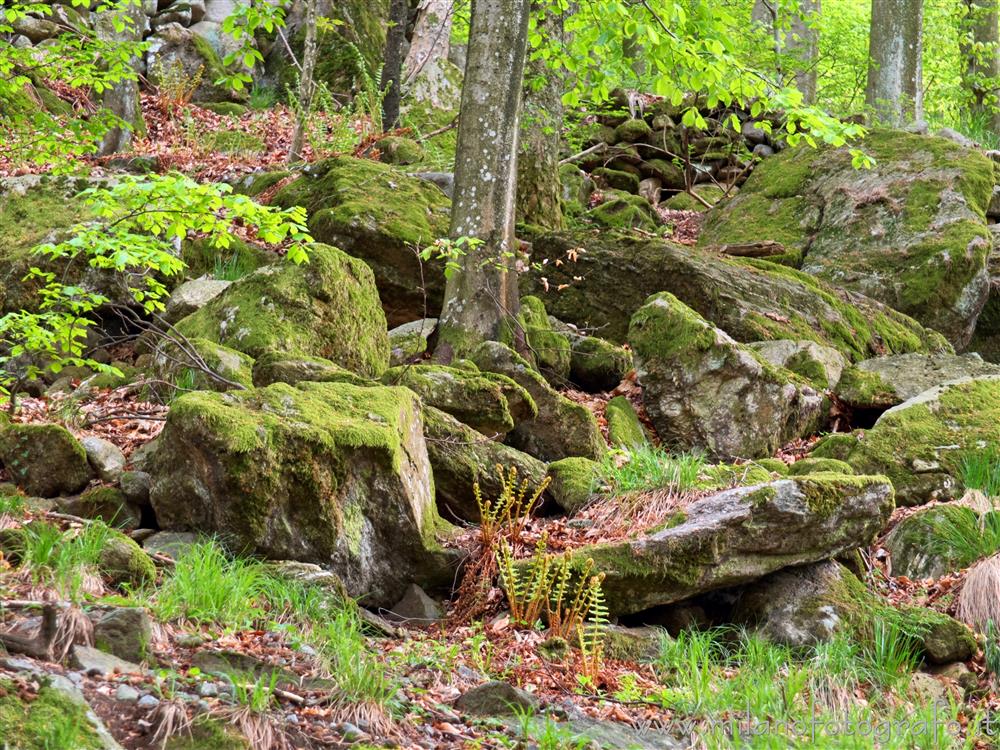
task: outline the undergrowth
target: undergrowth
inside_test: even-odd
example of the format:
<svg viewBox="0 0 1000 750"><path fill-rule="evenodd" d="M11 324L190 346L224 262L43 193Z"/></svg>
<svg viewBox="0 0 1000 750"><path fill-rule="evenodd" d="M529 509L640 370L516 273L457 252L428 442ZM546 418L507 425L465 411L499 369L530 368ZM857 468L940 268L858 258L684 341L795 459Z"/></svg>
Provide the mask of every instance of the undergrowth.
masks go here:
<svg viewBox="0 0 1000 750"><path fill-rule="evenodd" d="M601 465L601 475L616 495L655 489L666 489L679 493L695 488L706 466L704 457L697 454L670 454L661 448L644 445L622 452L608 453Z"/></svg>

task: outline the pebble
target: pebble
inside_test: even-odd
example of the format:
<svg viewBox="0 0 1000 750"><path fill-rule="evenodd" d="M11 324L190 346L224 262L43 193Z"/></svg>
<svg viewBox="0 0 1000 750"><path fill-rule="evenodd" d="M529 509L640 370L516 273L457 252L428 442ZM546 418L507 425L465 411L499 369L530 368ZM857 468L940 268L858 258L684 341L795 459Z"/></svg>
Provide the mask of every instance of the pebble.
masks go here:
<svg viewBox="0 0 1000 750"><path fill-rule="evenodd" d="M343 742L356 742L364 738L366 735L360 728L349 722L341 722L336 729L342 736Z"/></svg>
<svg viewBox="0 0 1000 750"><path fill-rule="evenodd" d="M124 702L132 703L136 702L140 699L140 695L139 691L127 684L118 685L115 695L116 700Z"/></svg>
<svg viewBox="0 0 1000 750"><path fill-rule="evenodd" d="M213 682L202 682L198 687L198 695L204 698L218 696L219 692L219 688L217 684Z"/></svg>
<svg viewBox="0 0 1000 750"><path fill-rule="evenodd" d="M66 676L74 685L79 686L83 683L83 676L80 672L72 671L66 673Z"/></svg>
<svg viewBox="0 0 1000 750"><path fill-rule="evenodd" d="M139 708L146 709L150 709L158 706L160 702L159 699L154 696L148 694L143 696L138 700L137 705Z"/></svg>
<svg viewBox="0 0 1000 750"><path fill-rule="evenodd" d="M299 719L297 715L293 713L287 713L284 718L285 722L292 724L299 724Z"/></svg>

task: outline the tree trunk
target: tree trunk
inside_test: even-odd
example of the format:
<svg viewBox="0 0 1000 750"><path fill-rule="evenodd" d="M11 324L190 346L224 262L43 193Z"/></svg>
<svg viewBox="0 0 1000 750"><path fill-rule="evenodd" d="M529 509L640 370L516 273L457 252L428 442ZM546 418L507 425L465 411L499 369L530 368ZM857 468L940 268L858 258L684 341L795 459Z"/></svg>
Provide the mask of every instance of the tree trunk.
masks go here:
<svg viewBox="0 0 1000 750"><path fill-rule="evenodd" d="M496 340L508 316L517 315L519 302L513 256L515 250L514 211L522 81L527 43L529 0L472 0L468 56L462 98L456 157L455 184L451 220L451 236L476 238L482 242L463 257L459 267L447 280L435 358L447 362L485 340Z"/></svg>
<svg viewBox="0 0 1000 750"><path fill-rule="evenodd" d="M454 69L448 61L455 0L421 0L417 10L410 46L404 62L404 84L417 100L438 107L453 106L455 82L448 79L448 68Z"/></svg>
<svg viewBox="0 0 1000 750"><path fill-rule="evenodd" d="M123 124L112 128L105 134L99 148L99 154L103 156L126 151L130 146L135 132L144 130L144 125L139 96L139 84L136 77L118 82L102 93L102 106L120 119ZM141 5L129 5L122 9L106 11L98 14L95 29L98 36L105 40L121 42L141 42L145 17ZM123 15L133 21L120 32L114 29L112 18L117 15Z"/></svg>
<svg viewBox="0 0 1000 750"><path fill-rule="evenodd" d="M866 102L880 123L900 126L920 119L923 113L922 90L922 32L923 0L873 0L872 9L869 54L870 58L866 94Z"/></svg>
<svg viewBox="0 0 1000 750"><path fill-rule="evenodd" d="M403 58L409 12L409 0L391 0L389 24L387 35L382 78L382 84L386 91L383 101L382 123L384 132L398 127L400 111Z"/></svg>
<svg viewBox="0 0 1000 750"><path fill-rule="evenodd" d="M995 130L1000 129L1000 115L997 110L997 84L1000 77L1000 30L998 26L998 11L997 0L965 0L967 11L962 27L963 35L962 53L965 59L965 84L970 100L969 113Z"/></svg>
<svg viewBox="0 0 1000 750"><path fill-rule="evenodd" d="M317 0L307 0L305 24L306 31L303 50L303 59L298 90L298 111L287 163L301 162L306 132L311 114L315 92L315 69L318 55L317 32Z"/></svg>
<svg viewBox="0 0 1000 750"><path fill-rule="evenodd" d="M524 84L521 137L517 174L517 213L520 221L553 230L562 228L561 185L559 170L559 152L563 111L562 98L565 78L560 71L552 70L542 58L527 61ZM550 39L564 41L563 16L554 10L543 10L539 1L532 2L532 12L538 20L538 32Z"/></svg>
<svg viewBox="0 0 1000 750"><path fill-rule="evenodd" d="M752 20L766 28L772 36L776 62L776 72L779 79L783 78L786 60L791 64L796 86L802 94L806 103L811 104L815 102L817 87L816 63L818 52L819 31L816 25L821 9L821 0L798 0L796 8L789 19L780 18L778 0L756 0L752 13Z"/></svg>

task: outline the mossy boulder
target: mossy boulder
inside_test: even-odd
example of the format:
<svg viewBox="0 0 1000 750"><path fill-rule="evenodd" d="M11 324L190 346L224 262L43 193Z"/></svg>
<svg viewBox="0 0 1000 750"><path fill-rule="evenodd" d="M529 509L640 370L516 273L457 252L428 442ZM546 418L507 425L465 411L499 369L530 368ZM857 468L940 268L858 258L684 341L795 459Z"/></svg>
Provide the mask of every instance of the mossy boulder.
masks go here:
<svg viewBox="0 0 1000 750"><path fill-rule="evenodd" d="M29 701L25 699L23 690L14 680L0 680L0 728L3 742L18 750L47 750L54 747L64 747L76 750L112 750L117 746L103 725L87 704L82 695L63 678L59 678L62 689L45 683Z"/></svg>
<svg viewBox="0 0 1000 750"><path fill-rule="evenodd" d="M134 540L117 531L110 531L99 554L98 565L100 572L109 579L112 584L117 586L126 585L132 588L140 588L154 583L156 579L156 571L153 561Z"/></svg>
<svg viewBox="0 0 1000 750"><path fill-rule="evenodd" d="M401 169L374 161L341 157L311 165L302 176L281 188L271 202L281 207L304 206L309 212L309 229L317 240L338 246L351 255L362 259L371 267L390 326L395 326L423 317L442 308L444 286L443 263L421 263L413 248L425 247L449 234L450 201L434 184L409 175Z"/></svg>
<svg viewBox="0 0 1000 750"><path fill-rule="evenodd" d="M188 390L205 390L222 391L250 387L253 383L252 373L255 361L252 357L240 351L204 338L190 337L184 343L168 341L158 342L151 354L150 370L155 379ZM174 389L157 383L155 387L158 392L171 395Z"/></svg>
<svg viewBox="0 0 1000 750"><path fill-rule="evenodd" d="M643 119L635 118L626 120L615 128L615 137L619 142L634 143L648 138L652 132L652 127Z"/></svg>
<svg viewBox="0 0 1000 750"><path fill-rule="evenodd" d="M585 213L584 217L598 225L612 229L624 230L639 229L649 232L654 232L659 225L658 217L651 205L644 197L623 191L616 190L611 192L605 200ZM622 175L634 176L622 171Z"/></svg>
<svg viewBox="0 0 1000 750"><path fill-rule="evenodd" d="M487 436L505 435L514 429L516 422L533 418L538 411L526 390L511 379L494 373L483 373L440 365L420 364L392 368L383 375L382 383L405 386L420 396L424 403L442 410Z"/></svg>
<svg viewBox="0 0 1000 750"><path fill-rule="evenodd" d="M858 145L878 161L872 169L854 169L849 147L792 148L762 162L736 196L710 215L700 240L705 245L771 240L805 252L801 269L835 285L873 297L941 332L959 349L968 343L988 294L987 258L992 244L984 216L994 185L993 164L984 154L939 137L887 130L873 131Z"/></svg>
<svg viewBox="0 0 1000 750"><path fill-rule="evenodd" d="M693 187L691 192L679 192L670 198L663 204L665 208L672 210L693 211L700 213L708 212L710 208L719 203L725 195L725 191L720 187L713 185L704 185ZM702 199L694 198L692 192Z"/></svg>
<svg viewBox="0 0 1000 750"><path fill-rule="evenodd" d="M852 466L844 461L830 458L807 457L795 462L788 467L787 473L792 476L798 476L826 472L849 474L855 474L854 470Z"/></svg>
<svg viewBox="0 0 1000 750"><path fill-rule="evenodd" d="M890 574L897 577L904 576L914 580L940 577L966 567L976 561L961 554L958 549L948 544L941 533L942 527L947 526L953 530L978 529L979 519L971 508L956 504L940 504L920 509L899 522L885 540L885 548L889 552Z"/></svg>
<svg viewBox="0 0 1000 750"><path fill-rule="evenodd" d="M228 73L219 53L207 39L194 31L177 24L168 24L161 27L147 40L150 44L147 79L152 86L159 86L164 77L183 76L184 80L191 82L197 81L198 85L190 99L196 103L224 102L247 99L247 92L238 92L227 86L217 82Z"/></svg>
<svg viewBox="0 0 1000 750"><path fill-rule="evenodd" d="M365 263L327 245L315 244L310 247L309 263L298 266L290 263L265 266L234 283L205 306L176 324L178 331L189 338L209 340L256 358L270 352L321 357L362 375L379 376L388 367L389 347L385 321L371 271Z"/></svg>
<svg viewBox="0 0 1000 750"><path fill-rule="evenodd" d="M484 500L495 501L501 493L502 485L497 473L498 466L505 472L512 468L517 469L518 483L526 479L532 492L545 478L547 465L530 455L485 436L446 413L431 406L424 406L424 431L434 482L434 489L438 511L443 517L476 523L481 515L475 499L474 488L478 482Z"/></svg>
<svg viewBox="0 0 1000 750"><path fill-rule="evenodd" d="M629 449L638 448L649 443L648 437L635 409L627 398L623 396L616 396L608 401L605 411L609 443L614 447Z"/></svg>
<svg viewBox="0 0 1000 750"><path fill-rule="evenodd" d="M591 176L600 184L605 187L631 194L638 194L640 178L637 174L627 171L605 167L599 167L591 172Z"/></svg>
<svg viewBox="0 0 1000 750"><path fill-rule="evenodd" d="M819 390L829 390L834 388L839 382L844 369L848 364L846 358L837 349L808 341L774 340L747 344L767 361L777 366L785 368L809 381Z"/></svg>
<svg viewBox="0 0 1000 750"><path fill-rule="evenodd" d="M344 382L358 385L373 384L371 381L326 359L303 355L295 356L280 352L270 352L253 362L252 376L253 386L264 387L278 382L293 385L302 382Z"/></svg>
<svg viewBox="0 0 1000 750"><path fill-rule="evenodd" d="M580 457L571 457L552 462L548 468L548 476L552 479L548 490L558 506L568 514L573 514L585 507L595 493L600 489L602 477L601 465L589 459Z"/></svg>
<svg viewBox="0 0 1000 750"><path fill-rule="evenodd" d="M508 347L497 342L485 342L472 353L470 358L483 372L493 372L509 377L525 389L537 407L537 417L520 422L507 438L508 444L544 461L552 461L573 456L599 459L607 449L595 417L586 407L570 400L552 388L528 362Z"/></svg>
<svg viewBox="0 0 1000 750"><path fill-rule="evenodd" d="M58 506L62 512L85 518L100 520L109 525L120 528L129 529L137 528L141 519L140 509L128 501L124 493L118 487L101 486L89 489L77 497L68 498L59 502Z"/></svg>
<svg viewBox="0 0 1000 750"><path fill-rule="evenodd" d="M438 323L438 318L424 318L395 327L389 331L390 352L390 365L397 366L414 361L427 352L428 348L428 339L434 332Z"/></svg>
<svg viewBox="0 0 1000 750"><path fill-rule="evenodd" d="M409 138L397 136L389 136L378 141L377 145L380 161L387 164L404 165L411 165L422 161L426 155L419 143Z"/></svg>
<svg viewBox="0 0 1000 750"><path fill-rule="evenodd" d="M685 450L706 451L711 458L724 459L769 457L790 440L812 433L822 421L823 398L811 385L787 371L770 364L751 349L741 345L668 293L653 295L633 318L629 335L640 383L643 387L643 403L661 439Z"/></svg>
<svg viewBox="0 0 1000 750"><path fill-rule="evenodd" d="M117 607L97 616L91 615L94 625L94 644L96 648L126 661L138 664L149 659L152 655L151 649L152 637L152 626L150 618L145 609L138 607Z"/></svg>
<svg viewBox="0 0 1000 750"><path fill-rule="evenodd" d="M919 505L931 500L945 500L955 497L960 491L961 463L967 452L981 450L983 445L995 443L1000 439L1000 378L991 376L954 382L924 392L883 413L872 429L866 431L863 437L841 447L841 458L851 464L860 473L882 472L890 477L896 489L898 502L902 505ZM818 449L812 455L828 453Z"/></svg>
<svg viewBox="0 0 1000 750"><path fill-rule="evenodd" d="M885 524L894 507L892 486L885 477L817 474L727 490L695 501L686 508L684 521L632 540L586 547L569 553L572 567L581 568L591 559L596 570L606 574L602 587L612 616L635 613L652 607L676 602L706 591L748 583L783 568L829 559L849 550L870 544Z"/></svg>
<svg viewBox="0 0 1000 750"><path fill-rule="evenodd" d="M78 492L85 487L93 476L83 445L60 424L23 424L0 421L0 460L15 484L27 494L46 498Z"/></svg>
<svg viewBox="0 0 1000 750"><path fill-rule="evenodd" d="M543 302L537 297L528 295L521 298L520 320L530 352L543 375L556 384L565 383L570 374L571 356L571 347L569 338L556 330L550 321Z"/></svg>
<svg viewBox="0 0 1000 750"><path fill-rule="evenodd" d="M976 354L950 355L946 354L926 355L913 353L875 358L857 363L845 382L836 389L838 397L844 402L854 407L890 407L914 397L927 390L951 381L969 377L1000 376L1000 365L986 362Z"/></svg>
<svg viewBox="0 0 1000 750"><path fill-rule="evenodd" d="M807 274L763 260L729 258L690 247L608 231L578 231L546 234L533 242L532 261L544 264L542 271L533 268L521 277L521 293L539 295L551 315L584 329L598 330L605 339L620 343L626 340L630 318L651 295L666 290L741 343L780 339L813 341L836 349L853 362L879 355L910 352L950 351L951 347L940 334L927 330L911 319L862 295L840 291Z"/></svg>
<svg viewBox="0 0 1000 750"><path fill-rule="evenodd" d="M295 387L280 383L264 388L223 394L193 392L174 401L162 433L144 467L153 477L151 501L162 529L223 534L234 548L271 558L328 564L344 581L353 597L366 596L371 603L392 605L410 582L433 586L449 579L448 558L435 539L444 527L434 507L432 478L418 396L401 387L365 387L342 383L301 383Z"/></svg>
<svg viewBox="0 0 1000 750"><path fill-rule="evenodd" d="M588 392L602 392L616 387L633 368L632 355L630 351L604 339L593 336L578 336L572 340L569 378L575 384Z"/></svg>

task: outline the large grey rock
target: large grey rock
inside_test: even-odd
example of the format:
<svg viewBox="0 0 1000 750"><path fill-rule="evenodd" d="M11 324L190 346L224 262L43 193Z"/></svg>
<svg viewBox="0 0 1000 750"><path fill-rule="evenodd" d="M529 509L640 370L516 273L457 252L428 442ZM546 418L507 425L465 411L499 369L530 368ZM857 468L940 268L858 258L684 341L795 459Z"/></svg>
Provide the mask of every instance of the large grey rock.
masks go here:
<svg viewBox="0 0 1000 750"><path fill-rule="evenodd" d="M884 526L894 506L892 485L883 477L817 474L720 492L695 502L685 509L685 520L678 525L626 541L581 548L571 553L571 566L581 568L591 559L596 570L607 574L602 585L611 615L623 615L679 601L710 590L751 582L783 568L820 561L870 543Z"/></svg>
<svg viewBox="0 0 1000 750"><path fill-rule="evenodd" d="M428 337L436 330L438 318L423 318L403 324L394 328L389 331L390 352L390 364L394 366L401 365L425 353L428 347Z"/></svg>
<svg viewBox="0 0 1000 750"><path fill-rule="evenodd" d="M837 349L821 345L811 341L799 341L784 339L749 343L748 346L773 365L784 368L812 382L818 389L831 390L837 386L844 368L848 366L848 361Z"/></svg>
<svg viewBox="0 0 1000 750"><path fill-rule="evenodd" d="M951 355L947 354L924 354L911 353L870 359L857 363L837 391L839 398L847 404L861 406L893 406L914 397L927 390L958 379L991 375L1000 376L1000 365L986 362L976 354Z"/></svg>
<svg viewBox="0 0 1000 750"><path fill-rule="evenodd" d="M203 277L185 282L172 291L167 302L164 318L170 323L174 323L202 308L224 291L231 285L232 281L214 279L207 277Z"/></svg>
<svg viewBox="0 0 1000 750"><path fill-rule="evenodd" d="M302 383L295 387L284 384L225 394L194 392L175 400L146 469L154 478L150 499L162 529L223 534L234 548L270 558L327 564L344 582L351 596L366 597L366 603L391 606L412 581L434 587L452 579L451 558L434 539L448 528L436 512L419 398L401 387L364 387L341 383Z"/></svg>
<svg viewBox="0 0 1000 750"><path fill-rule="evenodd" d="M95 436L85 436L79 441L83 446L90 464L94 471L101 480L108 483L114 483L118 481L124 470L126 463L126 459L122 450L108 440Z"/></svg>
<svg viewBox="0 0 1000 750"><path fill-rule="evenodd" d="M101 650L128 662L139 663L150 658L150 646L152 639L152 629L150 617L144 609L136 607L117 607L101 615L94 624L94 642L96 647Z"/></svg>
<svg viewBox="0 0 1000 750"><path fill-rule="evenodd" d="M193 30L184 27L180 22L155 23L155 33L146 40L149 44L147 52L147 67L149 80L155 87L166 75L175 75L174 71L180 71L189 80L194 81L200 74L200 82L192 97L195 102L214 102L229 101L240 97L228 87L216 82L223 73L221 58L218 51Z"/></svg>
<svg viewBox="0 0 1000 750"><path fill-rule="evenodd" d="M737 343L667 292L651 297L633 318L629 338L634 354L645 407L661 439L684 450L701 450L718 460L770 457L785 443L813 432L822 420L823 396L804 380L767 362L755 351Z"/></svg>
<svg viewBox="0 0 1000 750"><path fill-rule="evenodd" d="M921 509L899 522L885 540L885 546L889 554L889 573L895 577L905 576L913 580L936 578L959 570L974 561L963 557L940 536L941 524L947 524L950 528L976 530L980 521L974 510L957 503L948 503Z"/></svg>
<svg viewBox="0 0 1000 750"><path fill-rule="evenodd" d="M61 494L72 494L84 488L93 476L85 450L78 440L63 427L55 424L10 424L0 420L0 458L12 481L29 495L44 497L54 497Z"/></svg>
<svg viewBox="0 0 1000 750"><path fill-rule="evenodd" d="M858 145L877 160L873 169L855 169L849 147L791 148L760 165L736 196L708 218L700 241L707 245L766 240L780 241L789 252L804 253L801 269L835 285L875 298L943 333L957 349L968 344L989 291L986 262L992 242L984 218L994 187L993 164L980 152L939 137L876 129Z"/></svg>

